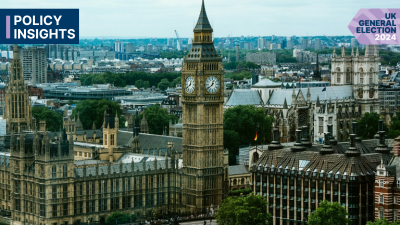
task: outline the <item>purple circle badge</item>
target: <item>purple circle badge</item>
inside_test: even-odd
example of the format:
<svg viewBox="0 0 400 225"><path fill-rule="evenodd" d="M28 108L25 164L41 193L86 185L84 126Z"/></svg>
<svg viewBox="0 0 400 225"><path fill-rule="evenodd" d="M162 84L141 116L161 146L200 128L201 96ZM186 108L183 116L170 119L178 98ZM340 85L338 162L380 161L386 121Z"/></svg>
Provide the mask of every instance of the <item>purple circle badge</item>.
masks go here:
<svg viewBox="0 0 400 225"><path fill-rule="evenodd" d="M349 29L360 44L388 44L393 45L400 44L400 9L360 9L356 15L352 20L348 26Z"/></svg>

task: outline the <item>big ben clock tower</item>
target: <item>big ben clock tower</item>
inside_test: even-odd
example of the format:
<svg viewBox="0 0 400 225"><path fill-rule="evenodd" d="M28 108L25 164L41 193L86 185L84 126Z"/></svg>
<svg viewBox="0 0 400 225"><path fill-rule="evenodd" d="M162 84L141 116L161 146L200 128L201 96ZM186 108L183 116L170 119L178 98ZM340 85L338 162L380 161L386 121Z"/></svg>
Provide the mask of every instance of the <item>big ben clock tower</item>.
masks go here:
<svg viewBox="0 0 400 225"><path fill-rule="evenodd" d="M183 181L183 203L186 207L183 209L195 213L205 213L211 206L216 207L221 205L223 194L224 165L223 158L223 112L224 92L222 58L217 52L214 47L213 34L213 30L207 17L203 0L200 15L194 30L194 38L191 49L184 59L184 67L182 70L182 93L183 115L183 170L184 174Z"/></svg>

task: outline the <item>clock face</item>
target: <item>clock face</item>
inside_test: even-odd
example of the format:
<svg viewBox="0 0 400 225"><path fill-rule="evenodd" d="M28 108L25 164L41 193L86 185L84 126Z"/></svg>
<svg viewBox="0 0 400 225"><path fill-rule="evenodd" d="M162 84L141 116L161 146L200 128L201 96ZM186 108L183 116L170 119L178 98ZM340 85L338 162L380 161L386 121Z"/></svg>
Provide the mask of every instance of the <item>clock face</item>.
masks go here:
<svg viewBox="0 0 400 225"><path fill-rule="evenodd" d="M206 81L205 86L206 84L206 88L209 93L214 93L218 91L219 87L219 80L214 76L210 76Z"/></svg>
<svg viewBox="0 0 400 225"><path fill-rule="evenodd" d="M185 88L187 92L188 93L192 93L194 90L195 86L195 82L193 77L191 76L190 76L186 78L185 84Z"/></svg>

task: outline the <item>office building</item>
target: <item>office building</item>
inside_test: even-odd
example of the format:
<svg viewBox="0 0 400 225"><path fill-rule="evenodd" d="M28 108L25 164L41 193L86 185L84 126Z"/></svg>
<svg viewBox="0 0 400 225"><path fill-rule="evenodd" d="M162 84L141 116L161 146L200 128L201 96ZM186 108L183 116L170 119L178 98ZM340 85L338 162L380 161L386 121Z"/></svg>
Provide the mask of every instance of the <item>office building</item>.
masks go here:
<svg viewBox="0 0 400 225"><path fill-rule="evenodd" d="M314 46L315 50L321 50L322 48L321 44L321 40L319 39L315 39Z"/></svg>
<svg viewBox="0 0 400 225"><path fill-rule="evenodd" d="M258 53L247 53L246 56L246 61L250 61L259 64L275 64L276 62L276 53L266 52L262 52Z"/></svg>
<svg viewBox="0 0 400 225"><path fill-rule="evenodd" d="M115 41L114 44L114 48L115 52L124 52L124 46L122 41Z"/></svg>
<svg viewBox="0 0 400 225"><path fill-rule="evenodd" d="M148 53L154 52L153 51L153 45L152 44L148 44L146 50Z"/></svg>
<svg viewBox="0 0 400 225"><path fill-rule="evenodd" d="M249 42L245 42L244 45L244 49L249 50L251 50L251 43Z"/></svg>
<svg viewBox="0 0 400 225"><path fill-rule="evenodd" d="M307 49L308 47L308 39L302 39L301 42L301 49Z"/></svg>
<svg viewBox="0 0 400 225"><path fill-rule="evenodd" d="M19 54L20 59L22 63L23 75L25 80L33 84L47 83L47 62L46 49L38 47L29 47L25 49L23 48L19 48L20 53Z"/></svg>
<svg viewBox="0 0 400 225"><path fill-rule="evenodd" d="M125 49L125 52L128 53L135 52L135 47L133 43L125 43L125 47L124 45Z"/></svg>
<svg viewBox="0 0 400 225"><path fill-rule="evenodd" d="M293 49L293 40L287 40L287 45L286 49Z"/></svg>

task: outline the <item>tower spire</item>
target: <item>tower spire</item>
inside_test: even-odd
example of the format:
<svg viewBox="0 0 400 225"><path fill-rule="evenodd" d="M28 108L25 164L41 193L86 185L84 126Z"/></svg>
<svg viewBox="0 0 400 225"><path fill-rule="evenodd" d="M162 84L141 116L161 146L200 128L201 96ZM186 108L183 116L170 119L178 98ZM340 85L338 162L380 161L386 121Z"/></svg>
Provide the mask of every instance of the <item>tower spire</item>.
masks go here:
<svg viewBox="0 0 400 225"><path fill-rule="evenodd" d="M16 44L14 45L13 56L13 60L15 58L19 58L18 47L18 45Z"/></svg>
<svg viewBox="0 0 400 225"><path fill-rule="evenodd" d="M211 31L213 30L209 22L206 12L205 7L204 0L202 0L201 12L200 13L198 20L194 29L194 31L200 31L204 30Z"/></svg>

